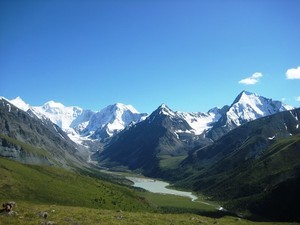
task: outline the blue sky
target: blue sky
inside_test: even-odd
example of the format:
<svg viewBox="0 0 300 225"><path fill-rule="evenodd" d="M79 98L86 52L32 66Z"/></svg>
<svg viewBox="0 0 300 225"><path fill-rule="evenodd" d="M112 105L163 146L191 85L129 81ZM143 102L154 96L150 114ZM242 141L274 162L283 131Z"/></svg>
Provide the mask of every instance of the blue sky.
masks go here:
<svg viewBox="0 0 300 225"><path fill-rule="evenodd" d="M281 100L293 106L300 106L300 76L300 1L296 0L181 0L102 0L97 1L69 0L30 0L26 1L16 0L1 0L0 5L0 95L10 99L19 96L31 105L40 105L52 99L67 105L75 105L94 110L99 110L110 104L120 102L133 105L140 112L150 112L157 108L161 103L165 103L174 110L195 112L199 111L204 112L215 106L229 105L242 90L247 90L272 99ZM291 75L287 77L287 70Z"/></svg>

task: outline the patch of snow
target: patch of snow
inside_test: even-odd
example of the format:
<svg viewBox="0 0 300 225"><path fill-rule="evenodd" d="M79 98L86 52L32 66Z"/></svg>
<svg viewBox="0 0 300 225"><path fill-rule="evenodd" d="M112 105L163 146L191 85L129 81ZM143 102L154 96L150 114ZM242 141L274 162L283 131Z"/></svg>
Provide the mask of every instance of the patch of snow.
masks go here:
<svg viewBox="0 0 300 225"><path fill-rule="evenodd" d="M62 135L57 129L55 125L53 125L53 127L58 134L59 134L61 138L65 139L64 135L63 137Z"/></svg>
<svg viewBox="0 0 300 225"><path fill-rule="evenodd" d="M288 130L286 123L284 123L285 130Z"/></svg>
<svg viewBox="0 0 300 225"><path fill-rule="evenodd" d="M97 165L99 163L97 161L93 161L91 158L91 155L89 154L87 162L91 164Z"/></svg>
<svg viewBox="0 0 300 225"><path fill-rule="evenodd" d="M175 133L187 133L192 134L195 133L191 130L184 130L186 131L180 130L176 130Z"/></svg>
<svg viewBox="0 0 300 225"><path fill-rule="evenodd" d="M2 96L0 96L0 100L4 100L9 102L11 101L6 98Z"/></svg>
<svg viewBox="0 0 300 225"><path fill-rule="evenodd" d="M8 108L8 111L11 112L11 105L9 104L7 104Z"/></svg>
<svg viewBox="0 0 300 225"><path fill-rule="evenodd" d="M295 108L286 104L281 103L283 104L282 105L280 109L280 111L285 111L288 110L286 111L291 110L295 109Z"/></svg>
<svg viewBox="0 0 300 225"><path fill-rule="evenodd" d="M193 113L181 112L177 112L177 115L181 118L186 121L193 130L192 130L195 135L199 135L203 133L206 130L210 129L212 126L213 122L216 122L220 117L220 115L212 112L210 113Z"/></svg>
<svg viewBox="0 0 300 225"><path fill-rule="evenodd" d="M299 124L297 124L296 127L297 130L299 128Z"/></svg>
<svg viewBox="0 0 300 225"><path fill-rule="evenodd" d="M295 112L295 116L292 111L290 111L291 115L295 118L296 121L300 121L299 120L298 116Z"/></svg>
<svg viewBox="0 0 300 225"><path fill-rule="evenodd" d="M175 116L175 114L166 104L162 104L160 107L160 114L166 115L169 116Z"/></svg>
<svg viewBox="0 0 300 225"><path fill-rule="evenodd" d="M272 140L276 137L274 136L272 137L268 137L269 140Z"/></svg>
<svg viewBox="0 0 300 225"><path fill-rule="evenodd" d="M178 140L180 139L178 133L176 132L174 132L175 135Z"/></svg>
<svg viewBox="0 0 300 225"><path fill-rule="evenodd" d="M89 146L83 144L84 141L90 141L92 140L88 138L90 137L85 137L81 136L75 132L71 132L73 133L69 133L67 134L70 139L77 144L84 146L85 148L89 148Z"/></svg>

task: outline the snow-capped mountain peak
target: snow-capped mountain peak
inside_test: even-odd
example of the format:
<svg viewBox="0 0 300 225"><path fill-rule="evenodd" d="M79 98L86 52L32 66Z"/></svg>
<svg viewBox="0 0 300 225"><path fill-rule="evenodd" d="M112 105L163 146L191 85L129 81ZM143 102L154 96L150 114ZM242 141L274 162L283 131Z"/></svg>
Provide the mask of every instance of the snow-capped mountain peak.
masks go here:
<svg viewBox="0 0 300 225"><path fill-rule="evenodd" d="M47 109L56 108L63 108L65 107L62 103L56 102L52 100L47 102L43 105L43 108L47 110Z"/></svg>
<svg viewBox="0 0 300 225"><path fill-rule="evenodd" d="M169 116L175 116L175 112L171 109L165 104L164 103L162 104L158 107L157 112L158 110L160 115L161 114Z"/></svg>
<svg viewBox="0 0 300 225"><path fill-rule="evenodd" d="M60 127L65 131L68 131L71 127L72 122L84 112L84 110L79 107L73 106L64 106L63 104L52 101L50 101L41 106L36 106L32 107L33 111L35 112L38 117L45 116L51 120L54 123Z"/></svg>
<svg viewBox="0 0 300 225"><path fill-rule="evenodd" d="M124 111L128 110L132 112L133 113L139 113L132 105L128 105L121 103L115 103L115 104L111 106L116 107L114 108L118 109L118 111Z"/></svg>
<svg viewBox="0 0 300 225"><path fill-rule="evenodd" d="M24 111L26 111L30 108L29 104L25 103L21 98L22 97L17 96L19 97L16 97L16 98L9 101L11 103L20 109Z"/></svg>
<svg viewBox="0 0 300 225"><path fill-rule="evenodd" d="M242 91L238 96L233 103L229 108L229 109L226 113L228 120L226 121L237 126L238 126L246 122L254 120L264 116L272 115L272 114L289 109L293 109L293 107L286 105L279 101L274 101L274 100L263 97L256 94L245 91Z"/></svg>
<svg viewBox="0 0 300 225"><path fill-rule="evenodd" d="M100 139L104 139L111 136L116 133L125 128L130 124L140 122L146 118L147 114L143 113L139 113L133 106L120 103L115 103L117 104L110 105L106 107L92 116L88 125L83 132L87 135L91 133L93 138Z"/></svg>

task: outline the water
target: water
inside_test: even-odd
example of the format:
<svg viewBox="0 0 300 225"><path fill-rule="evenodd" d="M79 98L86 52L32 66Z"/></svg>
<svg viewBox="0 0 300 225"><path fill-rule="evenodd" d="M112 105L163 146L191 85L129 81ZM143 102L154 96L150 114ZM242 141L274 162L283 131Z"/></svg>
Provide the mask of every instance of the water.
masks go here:
<svg viewBox="0 0 300 225"><path fill-rule="evenodd" d="M197 200L198 197L193 194L190 192L180 191L172 189L168 189L167 186L169 186L169 183L162 181L155 180L147 178L127 177L126 176L127 179L132 181L135 184L132 186L142 188L153 193L168 194L176 195L178 196L189 197L193 201Z"/></svg>

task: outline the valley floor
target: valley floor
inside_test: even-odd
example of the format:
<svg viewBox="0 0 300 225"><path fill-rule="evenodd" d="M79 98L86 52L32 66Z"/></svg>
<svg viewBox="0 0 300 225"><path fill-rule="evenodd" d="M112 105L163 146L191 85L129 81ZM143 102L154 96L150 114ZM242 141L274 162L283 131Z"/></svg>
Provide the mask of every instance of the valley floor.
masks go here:
<svg viewBox="0 0 300 225"><path fill-rule="evenodd" d="M158 213L136 212L129 212L118 210L113 210L93 209L85 207L78 207L55 205L51 205L35 204L23 202L18 202L14 210L18 215L11 216L3 214L0 214L0 225L16 225L22 224L26 225L47 224L86 225L94 225L98 224L105 225L123 224L134 225L154 225L152 224L161 225L172 225L215 224L246 224L274 224L283 225L294 224L292 223L285 223L251 222L243 219L231 217L224 217L217 219L191 214L164 214ZM40 212L48 212L47 220L40 216ZM1 200L1 202L5 202L5 200Z"/></svg>

